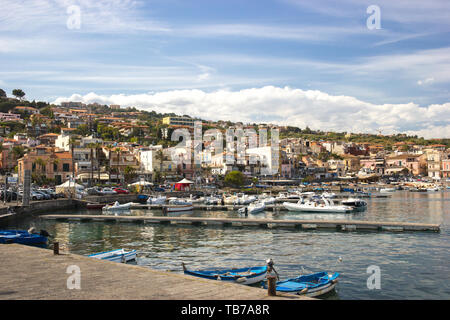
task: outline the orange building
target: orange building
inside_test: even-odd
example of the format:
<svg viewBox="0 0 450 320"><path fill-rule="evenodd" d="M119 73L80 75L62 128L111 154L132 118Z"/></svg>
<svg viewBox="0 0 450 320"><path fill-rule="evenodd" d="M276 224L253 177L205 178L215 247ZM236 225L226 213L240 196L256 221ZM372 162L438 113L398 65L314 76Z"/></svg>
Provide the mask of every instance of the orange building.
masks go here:
<svg viewBox="0 0 450 320"><path fill-rule="evenodd" d="M43 175L50 179L54 179L56 185L60 184L68 180L72 174L72 157L70 152L55 151L55 148L39 145L32 151L26 154L18 160L18 167L19 183L23 183L25 170L31 170L32 173Z"/></svg>

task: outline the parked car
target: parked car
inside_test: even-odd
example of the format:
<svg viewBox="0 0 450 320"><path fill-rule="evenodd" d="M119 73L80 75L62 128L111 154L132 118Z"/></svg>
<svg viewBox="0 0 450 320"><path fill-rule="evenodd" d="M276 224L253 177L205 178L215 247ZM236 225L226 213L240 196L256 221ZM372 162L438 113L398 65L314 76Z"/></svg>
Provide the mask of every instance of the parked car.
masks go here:
<svg viewBox="0 0 450 320"><path fill-rule="evenodd" d="M113 190L118 194L129 194L129 191L125 189L119 188L114 188Z"/></svg>
<svg viewBox="0 0 450 320"><path fill-rule="evenodd" d="M100 188L96 187L94 187L86 189L86 191L88 195L102 195L104 194L102 190Z"/></svg>
<svg viewBox="0 0 450 320"><path fill-rule="evenodd" d="M105 195L108 195L117 194L117 192L115 192L112 188L106 187L102 189L102 193Z"/></svg>
<svg viewBox="0 0 450 320"><path fill-rule="evenodd" d="M45 200L50 200L51 198L52 197L48 194L40 190L34 190L34 192L42 195L42 199Z"/></svg>

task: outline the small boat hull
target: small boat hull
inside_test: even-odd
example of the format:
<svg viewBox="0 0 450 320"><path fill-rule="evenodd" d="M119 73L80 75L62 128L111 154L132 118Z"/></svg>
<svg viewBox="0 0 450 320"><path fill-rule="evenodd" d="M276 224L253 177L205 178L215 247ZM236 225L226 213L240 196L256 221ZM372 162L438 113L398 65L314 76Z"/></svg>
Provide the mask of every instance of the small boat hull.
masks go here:
<svg viewBox="0 0 450 320"><path fill-rule="evenodd" d="M168 205L163 207L163 211L167 213L176 212L182 212L193 211L194 208L192 204L190 205Z"/></svg>
<svg viewBox="0 0 450 320"><path fill-rule="evenodd" d="M105 205L106 204L94 203L88 203L86 206L87 209L92 210L101 210Z"/></svg>
<svg viewBox="0 0 450 320"><path fill-rule="evenodd" d="M25 230L5 230L0 232L0 244L9 244L14 243L26 245L42 246L46 245L48 240L47 237L37 234L30 233Z"/></svg>
<svg viewBox="0 0 450 320"><path fill-rule="evenodd" d="M213 280L217 280L235 283L247 285L255 284L264 280L266 276L267 272L267 266L262 267L257 267L234 269L210 270L204 270L194 271L183 269L185 274L207 279Z"/></svg>
<svg viewBox="0 0 450 320"><path fill-rule="evenodd" d="M292 211L300 212L327 213L348 213L353 211L353 208L342 206L336 206L331 208L324 206L323 207L319 206L316 207L312 206L307 206L295 204L294 203L284 202L283 205L287 210Z"/></svg>
<svg viewBox="0 0 450 320"><path fill-rule="evenodd" d="M117 211L126 210L130 210L131 206L131 203L122 204L118 204L117 202L113 205L107 205L102 208L102 210L111 211Z"/></svg>
<svg viewBox="0 0 450 320"><path fill-rule="evenodd" d="M136 250L126 251L123 249L118 249L116 250L115 250L104 252L88 255L88 257L90 257L98 259L112 261L112 262L127 263L125 262L136 260Z"/></svg>
<svg viewBox="0 0 450 320"><path fill-rule="evenodd" d="M333 290L336 286L338 282L339 273L328 274L327 272L320 272L313 274L307 275L303 275L296 278L289 279L284 281L277 282L276 289L278 292L289 293L298 295L302 295L310 297L317 297L325 294Z"/></svg>

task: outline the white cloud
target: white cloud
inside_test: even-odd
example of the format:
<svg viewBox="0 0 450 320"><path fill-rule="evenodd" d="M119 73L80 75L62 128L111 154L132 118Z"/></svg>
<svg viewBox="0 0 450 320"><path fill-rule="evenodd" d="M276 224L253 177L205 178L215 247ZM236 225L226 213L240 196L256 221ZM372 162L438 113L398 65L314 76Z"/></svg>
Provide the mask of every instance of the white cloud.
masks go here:
<svg viewBox="0 0 450 320"><path fill-rule="evenodd" d="M427 78L423 80L418 80L417 83L419 85L429 84L433 82L434 82L434 78L430 77L432 78Z"/></svg>
<svg viewBox="0 0 450 320"><path fill-rule="evenodd" d="M105 104L119 104L124 107L131 106L146 110L153 110L164 113L171 112L178 114L187 114L205 119L216 120L227 120L247 122L264 122L298 126L302 128L308 127L328 131L343 131L377 133L379 129L385 134L406 132L410 134L417 134L429 138L450 138L450 103L438 104L421 107L415 103L378 105L365 102L349 96L333 96L317 90L304 90L285 87L264 86L266 87L245 89L239 91L219 90L212 92L206 92L197 89L187 90L174 90L162 92L131 95L122 94L109 96L92 93L85 95L76 94L69 97L60 97L53 102L57 104L63 101L82 101L86 103L98 102Z"/></svg>

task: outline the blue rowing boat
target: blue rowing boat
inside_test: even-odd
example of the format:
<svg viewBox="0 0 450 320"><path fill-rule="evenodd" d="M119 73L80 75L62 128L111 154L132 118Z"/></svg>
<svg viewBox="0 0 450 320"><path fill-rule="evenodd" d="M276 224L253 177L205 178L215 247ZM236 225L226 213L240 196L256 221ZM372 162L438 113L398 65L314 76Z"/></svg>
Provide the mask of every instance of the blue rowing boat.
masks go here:
<svg viewBox="0 0 450 320"><path fill-rule="evenodd" d="M0 244L8 244L15 243L19 244L30 245L45 246L47 243L47 237L43 235L43 231L39 234L30 233L25 230L2 230L0 233Z"/></svg>
<svg viewBox="0 0 450 320"><path fill-rule="evenodd" d="M193 271L186 268L184 263L182 263L184 274L213 280L217 280L233 282L248 285L260 282L265 278L268 268L267 266L251 267L247 268L227 269L207 270L203 270Z"/></svg>
<svg viewBox="0 0 450 320"><path fill-rule="evenodd" d="M299 277L277 282L276 287L276 291L295 294L299 295L303 295L311 297L316 297L324 294L329 292L334 289L337 284L338 280L339 273L318 272L313 274L299 276ZM267 288L267 284L264 284L263 288Z"/></svg>

